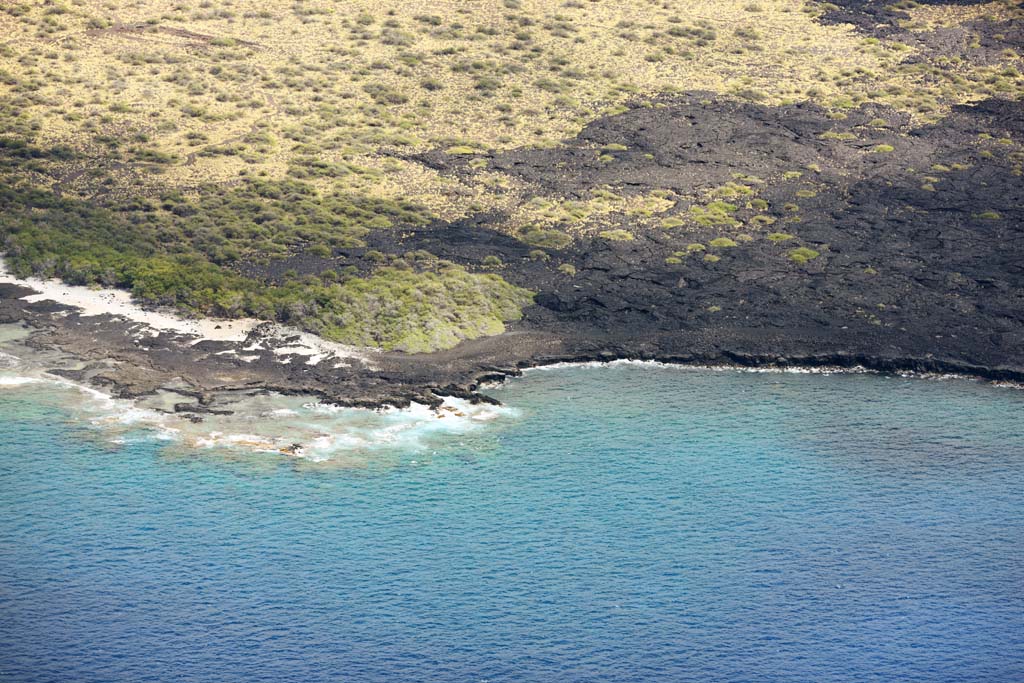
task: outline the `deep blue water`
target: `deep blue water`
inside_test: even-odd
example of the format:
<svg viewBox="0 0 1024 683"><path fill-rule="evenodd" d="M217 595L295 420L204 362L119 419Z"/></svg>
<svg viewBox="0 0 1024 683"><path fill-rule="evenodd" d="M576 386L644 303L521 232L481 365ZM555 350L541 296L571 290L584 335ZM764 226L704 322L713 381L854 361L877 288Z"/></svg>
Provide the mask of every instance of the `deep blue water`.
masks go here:
<svg viewBox="0 0 1024 683"><path fill-rule="evenodd" d="M433 452L396 455L364 468L315 466L276 455L179 451L145 438L116 447L40 392L0 391L0 681L277 681L1024 681L1024 392L975 383L866 376L783 375L618 366L539 371L493 392L521 413L465 435L438 435Z"/></svg>

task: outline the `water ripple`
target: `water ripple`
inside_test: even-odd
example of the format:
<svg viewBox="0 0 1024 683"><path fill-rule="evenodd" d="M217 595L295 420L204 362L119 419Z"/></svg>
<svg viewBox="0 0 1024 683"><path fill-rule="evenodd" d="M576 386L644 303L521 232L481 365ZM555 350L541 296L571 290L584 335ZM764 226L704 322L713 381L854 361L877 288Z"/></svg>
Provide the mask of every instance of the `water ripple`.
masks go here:
<svg viewBox="0 0 1024 683"><path fill-rule="evenodd" d="M0 681L552 681L1024 681L1024 428L1024 394L971 382L933 382L891 377L754 374L617 366L596 371L567 368L535 373L494 391L519 414L471 431L436 435L431 454L381 453L382 467L311 469L279 455L177 450L134 433L121 444L110 444L63 406L68 393L40 394L37 386L0 395Z"/></svg>

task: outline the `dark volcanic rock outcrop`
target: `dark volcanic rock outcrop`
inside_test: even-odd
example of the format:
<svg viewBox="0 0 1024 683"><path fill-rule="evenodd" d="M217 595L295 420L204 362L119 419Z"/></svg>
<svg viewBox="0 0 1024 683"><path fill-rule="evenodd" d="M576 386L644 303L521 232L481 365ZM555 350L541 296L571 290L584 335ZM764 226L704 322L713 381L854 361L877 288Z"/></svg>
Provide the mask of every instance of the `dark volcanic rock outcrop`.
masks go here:
<svg viewBox="0 0 1024 683"><path fill-rule="evenodd" d="M899 26L900 21L909 19L909 15L895 3L884 0L831 0L826 4L830 7L820 19L826 23L841 24L845 23L852 24L861 30L880 36L888 36L903 31ZM983 5L987 0L917 0L916 5Z"/></svg>
<svg viewBox="0 0 1024 683"><path fill-rule="evenodd" d="M492 168L518 177L545 193L580 199L601 186L636 195L664 188L691 198L744 174L766 180L756 189L774 223L733 248L715 250L716 262L689 255L670 265L665 258L731 231L714 226L638 232L634 241L582 239L552 256L577 268L574 278L560 274L551 263L526 261L528 246L502 236L481 237L482 225L459 224L415 232L394 248L423 248L455 260L474 251L450 236L464 233L509 264L503 276L540 291L521 328L547 331L565 342L565 354L700 358L704 359L850 357L887 367L947 368L990 368L992 376L1018 376L1024 364L1024 184L1021 175L1024 106L1018 102L993 100L957 108L939 124L913 128L904 115L868 105L837 121L812 104L772 107L707 100L700 95L641 108L593 123L562 149L513 151L491 158ZM598 161L594 149L614 143L626 146L612 165ZM800 244L821 254L804 264L794 263L787 255ZM437 157L435 166L459 174L463 160ZM770 230L794 235L792 241L764 239ZM675 214L686 217L688 202L680 201Z"/></svg>

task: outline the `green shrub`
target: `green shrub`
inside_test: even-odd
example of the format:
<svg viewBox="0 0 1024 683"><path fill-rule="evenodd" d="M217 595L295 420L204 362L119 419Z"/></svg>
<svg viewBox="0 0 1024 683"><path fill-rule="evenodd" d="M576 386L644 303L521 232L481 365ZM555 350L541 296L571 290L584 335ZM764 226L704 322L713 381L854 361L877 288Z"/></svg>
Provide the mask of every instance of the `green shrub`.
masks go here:
<svg viewBox="0 0 1024 683"><path fill-rule="evenodd" d="M614 229L610 230L602 231L598 233L600 237L612 241L630 241L635 239L633 234L623 229Z"/></svg>
<svg viewBox="0 0 1024 683"><path fill-rule="evenodd" d="M709 194L713 197L720 198L731 198L745 196L749 196L754 194L754 190L749 186L734 182L730 182L722 186L712 189ZM731 211L736 211L734 207Z"/></svg>
<svg viewBox="0 0 1024 683"><path fill-rule="evenodd" d="M799 247L788 252L788 258L793 261L799 264L803 264L820 256L818 251L805 247Z"/></svg>
<svg viewBox="0 0 1024 683"><path fill-rule="evenodd" d="M738 243L734 240L730 238L726 237L721 237L713 239L708 243L712 246L718 248L728 248L738 246Z"/></svg>
<svg viewBox="0 0 1024 683"><path fill-rule="evenodd" d="M734 225L738 224L733 215L738 209L736 205L721 201L716 201L704 206L694 205L690 207L690 212L695 221L699 224L705 227L709 227L727 225Z"/></svg>
<svg viewBox="0 0 1024 683"><path fill-rule="evenodd" d="M531 245L548 249L563 249L572 242L572 238L564 232L531 226L520 231L520 239L524 242Z"/></svg>

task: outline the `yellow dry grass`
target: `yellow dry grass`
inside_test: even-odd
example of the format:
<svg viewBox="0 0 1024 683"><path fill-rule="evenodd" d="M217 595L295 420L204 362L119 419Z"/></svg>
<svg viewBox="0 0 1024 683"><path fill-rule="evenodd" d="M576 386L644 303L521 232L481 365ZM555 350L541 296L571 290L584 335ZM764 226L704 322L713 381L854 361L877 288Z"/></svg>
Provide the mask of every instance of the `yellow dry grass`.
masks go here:
<svg viewBox="0 0 1024 683"><path fill-rule="evenodd" d="M100 187L134 193L228 182L246 174L280 179L291 172L326 187L419 201L449 219L473 209L514 206L518 196L513 181L483 174L458 180L447 178L409 158L415 153L436 148L483 152L530 145L549 146L576 134L588 122L634 98L679 91L707 90L774 104L808 98L839 109L874 98L925 116L939 115L947 104L991 95L969 82L935 86L934 75L900 67L915 50L894 42L867 40L848 26L828 26L814 20L817 8L800 0L699 0L683 3L637 0L249 0L160 2L156 0L20 0L0 10L0 29L8 38L0 52L0 95L18 103L18 114L38 127L43 142L90 150L97 163L70 170L64 190L90 194ZM932 26L1010 12L1010 2L996 2L973 8L916 8L913 21ZM982 78L1021 60L1009 54L1004 65L957 67ZM525 205L516 211L516 224L548 219ZM1022 79L1000 76L1009 95L1024 92ZM612 212L588 200L587 216Z"/></svg>

